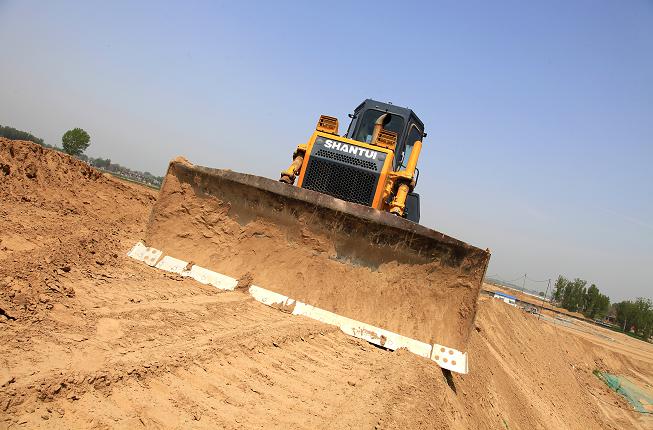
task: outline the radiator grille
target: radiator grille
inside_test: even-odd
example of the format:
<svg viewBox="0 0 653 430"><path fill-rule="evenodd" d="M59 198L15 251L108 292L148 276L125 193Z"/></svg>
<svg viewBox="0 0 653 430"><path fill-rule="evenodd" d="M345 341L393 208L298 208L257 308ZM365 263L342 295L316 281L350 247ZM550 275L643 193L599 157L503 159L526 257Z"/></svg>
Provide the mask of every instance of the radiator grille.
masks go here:
<svg viewBox="0 0 653 430"><path fill-rule="evenodd" d="M377 167L376 163L371 161L363 160L340 153L328 151L323 149L319 149L316 154L317 156L327 158L349 164L362 167L370 170L377 171Z"/></svg>
<svg viewBox="0 0 653 430"><path fill-rule="evenodd" d="M378 175L369 171L363 170L359 167L351 167L341 163L328 160L322 158L312 157L309 161L303 182L302 187L333 196L348 201L368 206L372 205L374 197ZM353 159L357 162L362 160Z"/></svg>

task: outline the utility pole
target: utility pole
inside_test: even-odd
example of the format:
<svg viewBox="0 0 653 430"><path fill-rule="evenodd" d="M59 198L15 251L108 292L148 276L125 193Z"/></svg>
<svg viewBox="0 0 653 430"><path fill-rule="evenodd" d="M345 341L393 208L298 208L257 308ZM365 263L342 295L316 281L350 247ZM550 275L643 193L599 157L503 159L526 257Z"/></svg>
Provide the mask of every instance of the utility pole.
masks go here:
<svg viewBox="0 0 653 430"><path fill-rule="evenodd" d="M538 316L538 320L539 319L541 318L542 310L544 303L548 294L551 282L551 280L549 277L547 288L545 294L542 299L541 307L540 308L540 312Z"/></svg>
<svg viewBox="0 0 653 430"><path fill-rule="evenodd" d="M526 273L525 273L523 281L522 290L523 293L525 289L525 282L527 275Z"/></svg>

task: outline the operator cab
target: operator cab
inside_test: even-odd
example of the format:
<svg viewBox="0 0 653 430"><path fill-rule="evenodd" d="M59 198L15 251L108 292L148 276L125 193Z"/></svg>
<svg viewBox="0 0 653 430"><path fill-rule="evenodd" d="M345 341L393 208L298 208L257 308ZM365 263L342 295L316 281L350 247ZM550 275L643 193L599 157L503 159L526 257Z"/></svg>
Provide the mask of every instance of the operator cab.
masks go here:
<svg viewBox="0 0 653 430"><path fill-rule="evenodd" d="M375 124L381 115L388 113L382 128L397 133L397 141L394 154L393 170L397 171L405 168L413 147L416 141L422 141L425 136L423 123L411 109L401 107L388 103L379 102L371 99L367 99L355 109L354 113L349 115L352 119L345 137L362 142L371 143ZM406 204L406 218L417 223L420 218L420 209L419 194L411 192L407 195Z"/></svg>
<svg viewBox="0 0 653 430"><path fill-rule="evenodd" d="M355 110L350 116L352 119L345 137L365 143L371 143L375 122L382 114L389 113L382 128L397 133L397 140L393 168L398 171L406 164L415 141L421 140L426 136L423 123L411 109L404 108L387 103L366 99Z"/></svg>

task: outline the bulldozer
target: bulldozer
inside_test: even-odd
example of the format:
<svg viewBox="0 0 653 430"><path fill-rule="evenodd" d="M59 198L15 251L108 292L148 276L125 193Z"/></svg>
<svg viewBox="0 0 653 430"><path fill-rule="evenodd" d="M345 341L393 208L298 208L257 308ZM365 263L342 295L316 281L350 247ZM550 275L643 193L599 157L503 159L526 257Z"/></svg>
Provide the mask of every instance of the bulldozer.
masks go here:
<svg viewBox="0 0 653 430"><path fill-rule="evenodd" d="M281 172L279 180L196 165L181 157L171 160L157 200L150 215L145 235L130 251L129 255L151 266L186 276L226 291L247 291L254 299L285 312L335 325L346 333L388 350L404 348L454 372L467 373L469 369L466 347L474 323L480 291L490 257L489 249L483 250L419 224L420 215L419 196L415 191L419 175L417 164L425 135L423 123L411 109L367 99L354 110L347 132L339 136L337 117L321 115L309 140L295 148L290 166Z"/></svg>
<svg viewBox="0 0 653 430"><path fill-rule="evenodd" d="M298 177L298 186L327 194L348 201L387 211L415 222L419 222L419 194L412 193L418 178L417 161L421 152L424 126L420 119L409 109L367 99L357 107L351 116L352 120L343 140L338 136L338 119L330 116L322 115L317 124L316 131L307 144L299 144L293 156L293 161L289 168L281 173L280 181L290 184Z"/></svg>

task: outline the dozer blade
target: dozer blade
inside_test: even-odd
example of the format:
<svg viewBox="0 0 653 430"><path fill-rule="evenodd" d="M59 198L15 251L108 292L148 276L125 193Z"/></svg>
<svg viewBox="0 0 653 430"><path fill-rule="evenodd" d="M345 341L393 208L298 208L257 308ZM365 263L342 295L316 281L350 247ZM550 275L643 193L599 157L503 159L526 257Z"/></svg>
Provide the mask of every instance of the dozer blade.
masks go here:
<svg viewBox="0 0 653 430"><path fill-rule="evenodd" d="M245 288L259 301L293 313L340 326L346 332L390 349L403 347L435 361L441 366L462 373L467 373L467 355L463 352L475 318L478 296L490 257L490 253L425 227L387 213L265 178L229 171L196 166L181 158L171 161L157 201L150 216L144 243L135 246L130 255L162 269L172 271L227 290Z"/></svg>

